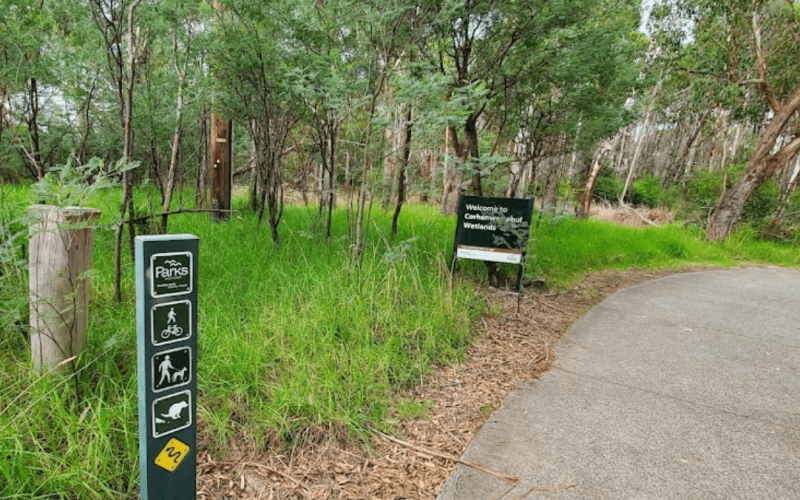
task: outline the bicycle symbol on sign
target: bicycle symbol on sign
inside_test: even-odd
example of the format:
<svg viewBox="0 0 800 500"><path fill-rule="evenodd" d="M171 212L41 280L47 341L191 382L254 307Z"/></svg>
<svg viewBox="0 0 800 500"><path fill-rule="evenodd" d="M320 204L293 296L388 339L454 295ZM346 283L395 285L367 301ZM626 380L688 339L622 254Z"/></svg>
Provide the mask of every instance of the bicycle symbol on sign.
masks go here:
<svg viewBox="0 0 800 500"><path fill-rule="evenodd" d="M185 340L192 336L192 315L191 304L187 301L179 301L163 304L157 304L152 307L151 312L151 341L154 346L164 345Z"/></svg>
<svg viewBox="0 0 800 500"><path fill-rule="evenodd" d="M179 326L175 325L171 325L161 331L161 338L167 340L170 336L179 337L183 334L183 329Z"/></svg>

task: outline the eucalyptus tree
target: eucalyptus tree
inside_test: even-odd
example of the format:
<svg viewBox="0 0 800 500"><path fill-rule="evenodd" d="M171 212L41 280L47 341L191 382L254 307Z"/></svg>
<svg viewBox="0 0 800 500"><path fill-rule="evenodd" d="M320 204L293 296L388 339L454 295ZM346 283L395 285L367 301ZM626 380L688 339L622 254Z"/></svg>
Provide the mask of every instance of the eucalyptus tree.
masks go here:
<svg viewBox="0 0 800 500"><path fill-rule="evenodd" d="M287 19L290 27L295 56L295 65L288 76L291 81L292 89L302 100L304 107L301 111L301 119L310 125L319 162L316 172L319 217L325 216L325 237L329 240L331 236L332 213L336 203L336 188L338 143L343 122L348 116L351 104L357 98L356 94L358 75L354 66L358 49L355 45L356 31L352 23L353 1L321 0L314 3L295 5L296 14Z"/></svg>
<svg viewBox="0 0 800 500"><path fill-rule="evenodd" d="M636 110L625 104L627 100L648 83L641 75L641 63L646 45L646 38L637 31L639 23L639 1L612 0L603 2L597 13L556 34L554 43L559 45L558 57L542 68L538 78L532 78L520 85L520 89L529 92L520 124L525 140L531 143L526 149L529 161L534 161L547 145L547 154L561 156L568 153L598 160L598 155L608 147L610 139L635 118ZM543 172L544 206L552 206L562 171L551 166L551 172ZM583 199L591 199L591 188L587 187L586 191L578 195ZM601 168L603 161L593 161L594 166Z"/></svg>
<svg viewBox="0 0 800 500"><path fill-rule="evenodd" d="M278 229L284 208L281 169L282 152L289 133L297 118L297 98L290 83L289 72L297 52L288 20L299 13L292 2L283 0L265 3L240 0L221 1L215 24L215 37L211 47L211 65L216 95L228 117L245 122L254 144L256 177L254 187L257 191L259 225L266 207L274 245L278 247L280 240Z"/></svg>
<svg viewBox="0 0 800 500"><path fill-rule="evenodd" d="M41 179L54 164L66 161L68 153L75 141L73 126L77 115L74 103L68 100L62 81L63 74L71 74L72 68L67 64L70 52L64 40L68 35L68 28L61 25L58 19L58 9L60 2L40 0L10 0L3 5L3 14L0 18L0 152L6 170L19 165L35 179Z"/></svg>
<svg viewBox="0 0 800 500"><path fill-rule="evenodd" d="M147 26L147 49L140 55L139 72L141 82L134 97L138 104L138 109L134 115L134 127L138 131L137 152L139 157L146 159L150 178L157 187L160 195L161 221L158 231L166 233L175 188L184 181L186 159L194 159L193 151L200 146L199 141L187 141L187 128L183 122L196 123L208 98L206 71L204 67L203 52L210 25L210 12L203 4L194 0L165 0L141 10L141 23ZM197 167L198 176L202 169Z"/></svg>
<svg viewBox="0 0 800 500"><path fill-rule="evenodd" d="M364 223L368 208L368 194L372 189L370 183L376 158L374 136L379 100L392 76L404 61L406 43L411 39L410 20L418 14L419 8L416 3L405 0L393 0L381 2L353 2L352 28L355 33L355 46L359 48L353 61L353 68L356 79L356 91L360 97L357 106L365 124L361 130L363 156L356 218L355 223L354 262L359 264L363 253L367 229Z"/></svg>
<svg viewBox="0 0 800 500"><path fill-rule="evenodd" d="M455 152L471 169L471 185L473 194L481 195L481 154L479 144L479 121L492 102L501 102L517 85L530 80L546 80L559 64L563 64L563 51L581 36L583 24L605 9L638 6L638 2L608 2L601 0L580 1L566 0L536 0L524 2L504 2L493 0L432 0L424 3L424 10L431 20L429 24L432 36L428 37L422 51L429 62L451 78L450 98L467 102L470 112L459 125L464 140L459 141L456 123L448 127L448 135ZM574 66L573 71L581 72L581 66Z"/></svg>
<svg viewBox="0 0 800 500"><path fill-rule="evenodd" d="M741 216L746 202L764 182L789 163L800 151L800 130L788 131L792 121L796 124L800 100L800 63L796 56L796 43L800 35L800 3L792 0L758 0L754 1L728 0L681 0L661 3L653 18L659 57L672 78L681 82L709 107L719 107L735 117L748 117L757 124L759 136L743 173L732 187L725 191L707 225L706 236L709 240L725 240Z"/></svg>

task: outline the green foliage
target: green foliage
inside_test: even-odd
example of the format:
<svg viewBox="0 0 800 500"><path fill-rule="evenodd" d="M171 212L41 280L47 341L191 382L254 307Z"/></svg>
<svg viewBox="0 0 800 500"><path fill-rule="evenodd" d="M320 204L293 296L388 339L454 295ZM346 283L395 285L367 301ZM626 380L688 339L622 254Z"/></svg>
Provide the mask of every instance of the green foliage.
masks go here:
<svg viewBox="0 0 800 500"><path fill-rule="evenodd" d="M723 171L699 170L692 173L687 181L683 193L683 202L679 208L677 216L682 220L703 227L716 206L723 189L723 183L725 183L725 190L731 186L730 179L727 179Z"/></svg>
<svg viewBox="0 0 800 500"><path fill-rule="evenodd" d="M661 179L649 173L644 176L636 180L631 187L630 193L631 201L634 205L645 206L652 208L657 208L662 200L662 196L664 191Z"/></svg>
<svg viewBox="0 0 800 500"><path fill-rule="evenodd" d="M608 201L613 203L617 202L623 191L624 184L613 169L609 168L603 168L598 174L597 179L593 193L593 199L597 201Z"/></svg>
<svg viewBox="0 0 800 500"><path fill-rule="evenodd" d="M16 190L0 185L0 352L9 349L18 349L23 346L27 332L25 326L28 322L28 304L26 276L27 270L27 262L21 250L21 244L27 236L28 232L26 227L19 223L22 209L17 199L9 199L16 194Z"/></svg>
<svg viewBox="0 0 800 500"><path fill-rule="evenodd" d="M727 172L706 170L695 171L686 182L681 198L677 203L677 217L686 222L704 227L708 219L716 207L723 190L723 184L727 190L733 185L744 170L744 165L740 164L729 168ZM750 197L743 210L742 221L753 224L760 224L773 215L777 209L779 201L779 189L777 183L774 179L769 179Z"/></svg>
<svg viewBox="0 0 800 500"><path fill-rule="evenodd" d="M54 167L39 181L32 185L32 192L34 199L40 203L62 207L72 206L83 207L90 198L97 192L118 186L117 174L137 167L138 163L125 164L124 159L119 160L112 168L106 169L103 161L97 158L93 158L84 164L75 166L71 158L64 166Z"/></svg>
<svg viewBox="0 0 800 500"><path fill-rule="evenodd" d="M751 195L746 204L744 209L743 216L744 221L757 224L765 221L773 216L778 208L779 200L779 189L777 181L773 178L764 182L755 193Z"/></svg>

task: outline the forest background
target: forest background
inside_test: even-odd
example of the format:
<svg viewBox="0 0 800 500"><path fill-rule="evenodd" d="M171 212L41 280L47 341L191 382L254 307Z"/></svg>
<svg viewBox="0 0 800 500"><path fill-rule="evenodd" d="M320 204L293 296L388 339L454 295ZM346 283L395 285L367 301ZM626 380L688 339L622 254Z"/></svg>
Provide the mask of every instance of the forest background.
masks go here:
<svg viewBox="0 0 800 500"><path fill-rule="evenodd" d="M633 0L549 0L291 1L4 0L0 31L0 306L5 386L0 405L1 452L0 477L8 480L4 494L33 496L62 490L86 498L136 495L135 438L129 330L132 288L130 245L134 234L183 231L200 234L210 249L238 244L227 269L208 256L207 311L200 321L222 334L201 343L210 372L199 384L206 401L201 411L212 447L221 450L243 429L291 443L307 425L340 424L356 434L418 408L388 396L422 381L429 365L459 360L484 301L467 287L448 288L446 256L452 244L452 215L460 193L512 197L536 197L541 216L533 238L528 275L546 275L553 286L563 286L584 271L599 267L739 259L797 265L796 245L800 232L800 119L800 62L794 49L800 41L800 3L794 0L746 1L677 0L643 7ZM26 362L26 204L90 204L102 208L95 262L93 346L73 367L75 375L65 386L32 377ZM233 213L220 213L210 197L212 120L230 123L236 200ZM590 216L592 202L612 204L646 219L635 207L658 208L680 223L643 236L572 220ZM91 447L68 436L90 427ZM257 285L246 288L240 277L245 268ZM231 222L212 225L203 210ZM344 303L353 311L349 319L335 313ZM241 297L241 306L225 307L232 296ZM30 401L23 411L11 411L20 400ZM484 273L467 265L473 279Z"/></svg>

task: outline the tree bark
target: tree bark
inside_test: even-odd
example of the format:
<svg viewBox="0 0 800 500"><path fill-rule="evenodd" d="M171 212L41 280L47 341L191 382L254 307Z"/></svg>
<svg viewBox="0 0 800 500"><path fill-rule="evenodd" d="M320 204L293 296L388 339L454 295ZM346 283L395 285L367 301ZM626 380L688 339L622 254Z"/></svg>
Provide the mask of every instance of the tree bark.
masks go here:
<svg viewBox="0 0 800 500"><path fill-rule="evenodd" d="M590 212L591 204L593 196L593 192L599 173L602 168L604 159L606 155L613 151L616 145L619 135L612 138L608 139L598 148L583 192L581 196L581 201L578 208L577 218L582 219L587 218Z"/></svg>
<svg viewBox="0 0 800 500"><path fill-rule="evenodd" d="M458 139L457 131L452 125L446 128L445 143L445 169L443 193L441 203L441 210L443 214L450 214L455 213L462 188L463 176L463 171L456 165L448 166L450 162L453 158L461 159L463 155L463 151ZM451 202L450 196L455 193L455 196Z"/></svg>
<svg viewBox="0 0 800 500"><path fill-rule="evenodd" d="M650 108L646 114L642 132L641 133L641 138L633 141L635 146L633 157L630 163L629 169L626 178L622 193L619 201L623 202L629 187L635 177L639 157L643 146L647 138L649 132L651 115L652 113Z"/></svg>
<svg viewBox="0 0 800 500"><path fill-rule="evenodd" d="M399 119L395 118L390 126L385 129L385 139L388 150L384 155L383 162L383 176L381 206L385 210L388 208L391 201L395 175L397 171L397 161L399 149L397 144L398 140L400 128ZM392 107L387 103L387 122L392 116L390 109Z"/></svg>
<svg viewBox="0 0 800 500"><path fill-rule="evenodd" d="M173 36L173 52L175 59L175 69L178 80L177 98L176 105L176 121L172 145L169 169L167 175L167 179L162 201L161 233L166 235L171 202L176 180L176 173L178 166L183 131L182 126L184 99L184 85L189 56L190 44L185 47L184 63L181 68L178 63L177 46L177 37Z"/></svg>
<svg viewBox="0 0 800 500"><path fill-rule="evenodd" d="M407 105L407 110L405 114L404 134L402 139L402 143L401 147L402 151L400 170L398 173L398 190L397 201L392 221L391 230L391 240L397 235L399 217L406 195L406 178L410 155L410 148L412 129L412 109L410 105Z"/></svg>
<svg viewBox="0 0 800 500"><path fill-rule="evenodd" d="M472 162L473 169L473 173L471 181L472 194L476 196L483 196L482 187L480 165L480 156L478 140L477 121L477 116L471 114L467 119L464 126L464 137L465 147L463 160Z"/></svg>
<svg viewBox="0 0 800 500"><path fill-rule="evenodd" d="M133 139L132 119L133 109L133 91L135 80L136 59L138 51L136 38L134 34L134 13L141 0L133 0L128 9L127 47L128 53L128 77L125 94L121 101L123 112L123 155L126 165L131 162ZM115 239L115 297L117 302L121 302L121 256L122 234L125 223L125 215L127 211L129 218L128 223L131 255L133 260L135 252L134 246L135 230L133 221L135 217L132 193L132 169L127 169L123 172L122 187L122 200L120 210L120 220L116 230Z"/></svg>
<svg viewBox="0 0 800 500"><path fill-rule="evenodd" d="M786 162L791 160L800 150L800 137L796 137L774 154L771 153L778 139L791 118L800 107L800 84L775 113L761 136L747 165L744 172L733 187L722 196L716 209L709 221L706 232L706 238L711 241L724 241L740 219L745 205L750 196Z"/></svg>

